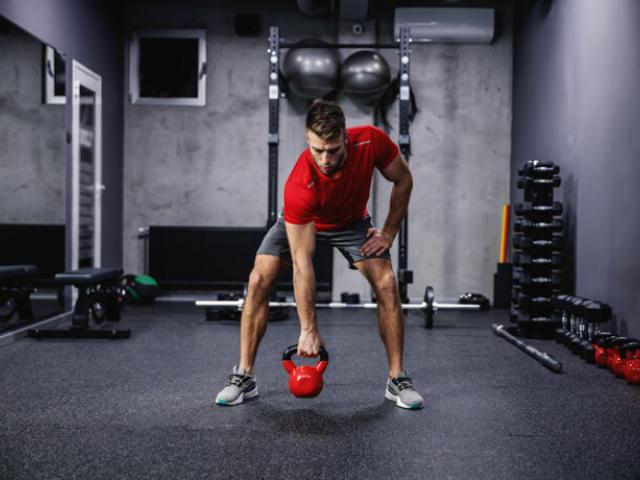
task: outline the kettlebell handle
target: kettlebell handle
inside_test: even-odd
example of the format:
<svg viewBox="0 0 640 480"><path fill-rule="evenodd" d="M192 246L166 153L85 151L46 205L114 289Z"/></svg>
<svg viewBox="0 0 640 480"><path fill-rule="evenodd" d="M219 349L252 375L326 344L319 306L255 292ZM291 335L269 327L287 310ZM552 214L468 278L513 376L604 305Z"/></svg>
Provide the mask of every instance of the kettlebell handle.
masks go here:
<svg viewBox="0 0 640 480"><path fill-rule="evenodd" d="M290 361L293 355L297 354L298 347L297 343L286 348L283 353L282 360L285 361ZM328 362L329 358L329 355L326 349L322 345L319 351L320 361Z"/></svg>

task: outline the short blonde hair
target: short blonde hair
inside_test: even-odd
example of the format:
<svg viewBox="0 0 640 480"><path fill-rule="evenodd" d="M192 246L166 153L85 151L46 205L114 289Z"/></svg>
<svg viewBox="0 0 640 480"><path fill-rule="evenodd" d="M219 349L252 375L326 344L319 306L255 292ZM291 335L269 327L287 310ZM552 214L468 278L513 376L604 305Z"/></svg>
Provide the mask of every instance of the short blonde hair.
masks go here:
<svg viewBox="0 0 640 480"><path fill-rule="evenodd" d="M344 133L345 129L345 117L341 107L333 103L324 100L316 99L308 109L306 119L306 128L324 140L332 139Z"/></svg>

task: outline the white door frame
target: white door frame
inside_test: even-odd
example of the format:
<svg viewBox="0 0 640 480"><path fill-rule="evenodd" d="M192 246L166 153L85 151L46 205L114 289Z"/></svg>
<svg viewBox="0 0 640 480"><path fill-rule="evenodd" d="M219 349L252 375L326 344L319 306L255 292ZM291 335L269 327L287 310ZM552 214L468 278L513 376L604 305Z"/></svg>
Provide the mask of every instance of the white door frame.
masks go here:
<svg viewBox="0 0 640 480"><path fill-rule="evenodd" d="M80 86L90 90L95 93L94 126L94 183L93 187L94 193L94 238L93 267L101 267L101 226L102 210L101 205L102 193L105 187L102 183L102 98L101 77L75 60L72 60L72 110L71 133L72 160L71 167L71 269L76 270L79 266L80 190Z"/></svg>

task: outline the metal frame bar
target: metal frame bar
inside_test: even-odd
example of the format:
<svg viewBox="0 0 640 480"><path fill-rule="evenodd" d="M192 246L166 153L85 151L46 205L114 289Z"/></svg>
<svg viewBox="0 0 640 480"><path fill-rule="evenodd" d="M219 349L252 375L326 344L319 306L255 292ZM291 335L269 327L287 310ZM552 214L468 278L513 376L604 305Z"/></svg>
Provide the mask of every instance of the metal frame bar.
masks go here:
<svg viewBox="0 0 640 480"><path fill-rule="evenodd" d="M278 158L279 136L279 101L280 97L279 84L279 58L280 40L278 27L270 27L269 48L267 52L269 56L269 88L268 153L269 164L268 169L268 212L267 229L277 222L277 199L278 177Z"/></svg>
<svg viewBox="0 0 640 480"><path fill-rule="evenodd" d="M71 249L70 270L75 270L79 267L80 201L81 188L80 175L80 113L81 97L80 90L82 86L95 94L94 115L93 160L94 175L93 182L91 189L94 197L93 242L93 267L101 267L102 192L105 188L102 182L102 90L101 77L94 72L75 60L72 60L71 66L72 82L72 125L71 132L72 154L72 166L71 170L72 186L71 190L72 210L70 226L71 236Z"/></svg>
<svg viewBox="0 0 640 480"><path fill-rule="evenodd" d="M307 45L308 44L302 45L295 43L280 42L280 49L301 48L322 48L345 49L373 48L376 49L398 49L399 45L395 43L322 43Z"/></svg>
<svg viewBox="0 0 640 480"><path fill-rule="evenodd" d="M399 58L399 137L398 144L401 152L408 163L411 155L410 128L410 122L409 117L411 109L410 74L410 44L411 40L410 35L410 28L401 26L399 42L400 43ZM408 269L408 211L401 224L398 239L398 280L399 292L401 301L406 302L408 298L407 291L407 286L413 282L413 272Z"/></svg>

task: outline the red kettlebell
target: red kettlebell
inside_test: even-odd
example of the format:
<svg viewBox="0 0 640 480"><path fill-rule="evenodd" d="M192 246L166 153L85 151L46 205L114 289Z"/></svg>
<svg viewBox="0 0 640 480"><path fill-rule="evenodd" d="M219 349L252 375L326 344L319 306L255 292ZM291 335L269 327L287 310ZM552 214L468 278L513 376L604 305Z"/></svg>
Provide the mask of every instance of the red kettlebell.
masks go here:
<svg viewBox="0 0 640 480"><path fill-rule="evenodd" d="M623 354L627 359L623 368L623 377L633 384L640 384L640 342L634 342L629 344L628 344L621 349Z"/></svg>
<svg viewBox="0 0 640 480"><path fill-rule="evenodd" d="M319 352L320 360L315 366L305 365L296 366L290 358L297 353L298 345L291 345L284 351L282 359L283 366L289 375L289 388L292 394L297 397L309 398L317 396L321 391L324 384L322 375L328 365L329 355L325 348L321 347Z"/></svg>
<svg viewBox="0 0 640 480"><path fill-rule="evenodd" d="M593 343L595 363L599 366L603 367L606 366L606 350L603 345L604 339L600 339Z"/></svg>
<svg viewBox="0 0 640 480"><path fill-rule="evenodd" d="M640 385L640 359L635 359L627 362L624 368L624 376L626 380L632 384Z"/></svg>
<svg viewBox="0 0 640 480"><path fill-rule="evenodd" d="M622 350L618 350L617 354L611 359L610 363L610 367L615 376L622 378L624 377L624 368L627 362L627 359L622 352Z"/></svg>

